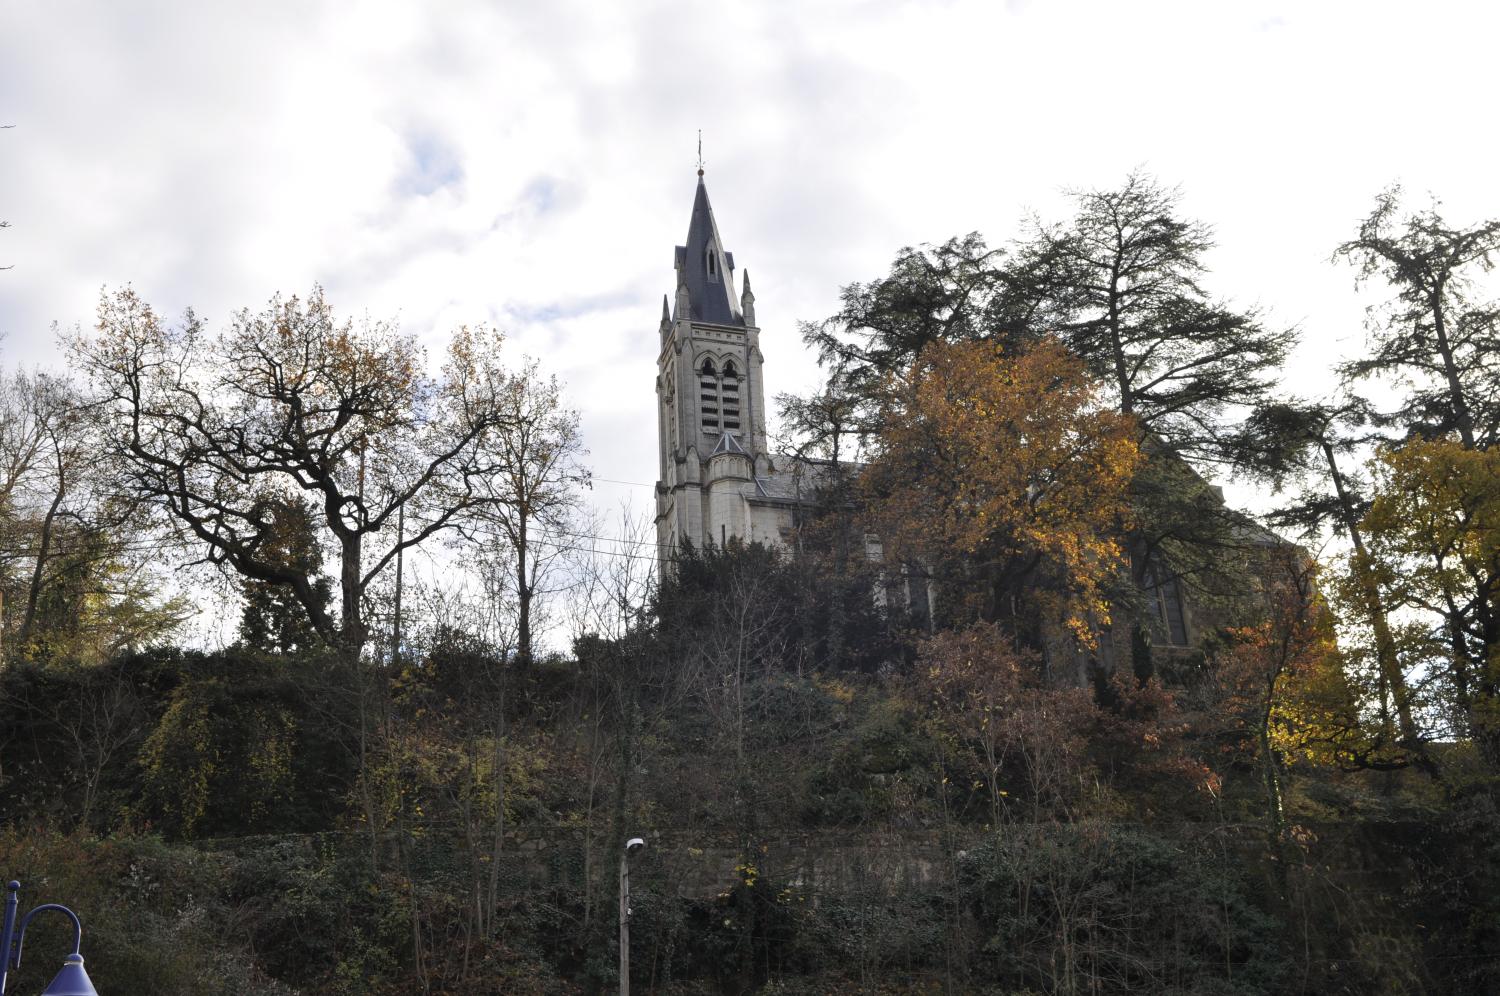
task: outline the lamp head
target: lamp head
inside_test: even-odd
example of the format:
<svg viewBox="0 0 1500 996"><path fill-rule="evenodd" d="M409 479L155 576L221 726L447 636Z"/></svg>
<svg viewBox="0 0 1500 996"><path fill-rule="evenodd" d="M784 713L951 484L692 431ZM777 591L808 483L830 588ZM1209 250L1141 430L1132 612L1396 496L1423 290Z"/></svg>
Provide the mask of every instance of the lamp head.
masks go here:
<svg viewBox="0 0 1500 996"><path fill-rule="evenodd" d="M99 996L83 966L83 959L80 954L74 953L66 956L64 966L40 996Z"/></svg>
<svg viewBox="0 0 1500 996"><path fill-rule="evenodd" d="M644 847L646 843L643 838L638 837L629 839L625 846L625 851L628 856L633 856Z"/></svg>

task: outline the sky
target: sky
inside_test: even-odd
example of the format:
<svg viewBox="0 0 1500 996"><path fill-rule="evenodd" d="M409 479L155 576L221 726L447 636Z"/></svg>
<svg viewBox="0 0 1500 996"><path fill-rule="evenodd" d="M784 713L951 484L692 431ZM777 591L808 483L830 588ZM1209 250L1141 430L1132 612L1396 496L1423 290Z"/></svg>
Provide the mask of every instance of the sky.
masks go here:
<svg viewBox="0 0 1500 996"><path fill-rule="evenodd" d="M1500 5L1475 3L1081 2L930 0L427 3L7 0L0 8L0 125L0 266L0 366L62 364L50 328L90 324L101 289L129 285L168 315L191 306L214 327L236 310L321 284L338 313L397 320L439 359L450 330L486 322L506 331L513 360L532 355L563 380L580 415L599 506L650 510L655 469L655 366L661 295L673 289L672 248L687 235L699 129L718 230L755 287L769 393L809 390L819 376L796 325L834 313L842 285L883 275L899 248L978 230L995 244L1017 235L1026 212L1061 220L1068 188L1111 188L1138 166L1181 188L1183 214L1214 226L1208 289L1304 333L1289 379L1304 394L1330 389L1329 364L1361 345L1364 296L1329 258L1389 183L1402 182L1416 205L1437 194L1453 222L1500 216L1492 45L1500 33Z"/></svg>

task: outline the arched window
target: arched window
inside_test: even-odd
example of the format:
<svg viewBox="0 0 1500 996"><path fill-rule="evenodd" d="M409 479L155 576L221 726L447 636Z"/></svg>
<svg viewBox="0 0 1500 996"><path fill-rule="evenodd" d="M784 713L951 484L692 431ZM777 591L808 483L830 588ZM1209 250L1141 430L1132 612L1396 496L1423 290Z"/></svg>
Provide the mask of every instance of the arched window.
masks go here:
<svg viewBox="0 0 1500 996"><path fill-rule="evenodd" d="M734 362L730 359L724 365L720 391L723 425L724 430L739 432L740 426L739 380Z"/></svg>
<svg viewBox="0 0 1500 996"><path fill-rule="evenodd" d="M718 274L717 255L711 247L705 251L706 263L706 271L708 278L711 282L717 282L719 278Z"/></svg>
<svg viewBox="0 0 1500 996"><path fill-rule="evenodd" d="M1147 570L1146 583L1150 626L1155 636L1171 646L1188 646L1187 630L1180 587L1176 577L1155 563Z"/></svg>
<svg viewBox="0 0 1500 996"><path fill-rule="evenodd" d="M711 358L705 358L700 371L700 405L704 433L713 433L719 431L720 423L720 407L718 375Z"/></svg>
<svg viewBox="0 0 1500 996"><path fill-rule="evenodd" d="M679 445L679 435L676 398L675 364L669 362L666 373L664 399L666 404L665 412L669 428L669 442L671 450L675 452Z"/></svg>

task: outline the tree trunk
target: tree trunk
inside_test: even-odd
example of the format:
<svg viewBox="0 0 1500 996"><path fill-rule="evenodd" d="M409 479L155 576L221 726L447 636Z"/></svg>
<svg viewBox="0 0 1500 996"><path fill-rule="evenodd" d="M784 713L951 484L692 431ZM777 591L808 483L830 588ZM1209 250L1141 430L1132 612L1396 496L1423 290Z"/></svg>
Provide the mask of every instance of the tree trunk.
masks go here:
<svg viewBox="0 0 1500 996"><path fill-rule="evenodd" d="M340 577L341 611L338 639L341 651L347 658L351 666L358 666L367 635L363 621L361 604L362 584L362 536L357 533L342 536Z"/></svg>
<svg viewBox="0 0 1500 996"><path fill-rule="evenodd" d="M1395 641L1377 584L1370 569L1370 561L1360 528L1354 514L1353 500L1348 492L1332 446L1325 440L1321 444L1339 503L1339 513L1355 551L1355 558L1352 564L1376 645L1377 666L1382 687L1388 689L1395 706L1400 742L1422 758L1426 757L1411 710L1410 693L1400 666ZM1382 700L1382 709L1388 726L1389 715Z"/></svg>
<svg viewBox="0 0 1500 996"><path fill-rule="evenodd" d="M1113 366L1118 389L1120 393L1120 411L1126 415L1133 414L1133 403L1125 353L1120 330L1119 291L1119 263L1117 255L1111 271L1108 306L1108 322Z"/></svg>
<svg viewBox="0 0 1500 996"><path fill-rule="evenodd" d="M518 618L517 665L524 668L532 662L531 610L533 591L528 575L528 517L523 513L518 516L516 539L515 545L517 572Z"/></svg>
<svg viewBox="0 0 1500 996"><path fill-rule="evenodd" d="M487 900L489 931L489 940L493 940L494 926L497 915L500 880L500 864L504 846L504 835L506 830L505 809L506 778L505 771L505 723L504 718L505 696L503 686L499 697L494 732L495 801L494 824L490 862Z"/></svg>
<svg viewBox="0 0 1500 996"><path fill-rule="evenodd" d="M1443 282L1440 278L1432 293L1431 304L1438 349L1443 363L1443 371L1459 433L1465 449L1475 449L1475 440L1472 416L1468 408L1454 358L1452 346L1447 334L1445 313L1442 302Z"/></svg>
<svg viewBox="0 0 1500 996"><path fill-rule="evenodd" d="M36 560L28 590L27 601L22 623L18 635L18 642L22 653L26 652L31 636L44 575L44 570L49 552L55 519L66 492L66 478L60 463L57 490L42 523Z"/></svg>

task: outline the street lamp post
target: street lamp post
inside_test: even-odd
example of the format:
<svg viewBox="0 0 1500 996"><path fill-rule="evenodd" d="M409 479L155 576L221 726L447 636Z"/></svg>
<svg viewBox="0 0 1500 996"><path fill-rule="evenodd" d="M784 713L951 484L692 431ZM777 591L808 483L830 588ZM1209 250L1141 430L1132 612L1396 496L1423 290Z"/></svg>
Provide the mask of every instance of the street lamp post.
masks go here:
<svg viewBox="0 0 1500 996"><path fill-rule="evenodd" d="M644 839L637 837L629 840L625 845L620 858L619 881L619 990L620 996L629 996L630 977L629 972L630 945L629 938L629 918L631 914L629 895L629 862L631 857L646 845Z"/></svg>
<svg viewBox="0 0 1500 996"><path fill-rule="evenodd" d="M49 903L40 905L27 912L17 925L19 881L11 881L7 887L3 926L0 930L0 996L4 996L10 970L20 968L26 930L36 915L48 911L59 912L71 920L74 930L73 951L65 959L63 968L40 996L99 996L84 968L81 953L81 922L73 911L64 906Z"/></svg>

